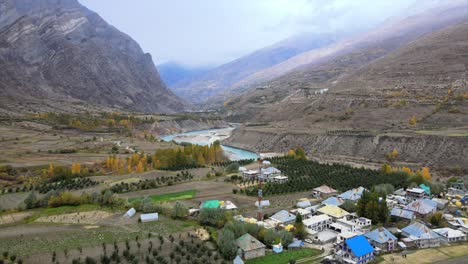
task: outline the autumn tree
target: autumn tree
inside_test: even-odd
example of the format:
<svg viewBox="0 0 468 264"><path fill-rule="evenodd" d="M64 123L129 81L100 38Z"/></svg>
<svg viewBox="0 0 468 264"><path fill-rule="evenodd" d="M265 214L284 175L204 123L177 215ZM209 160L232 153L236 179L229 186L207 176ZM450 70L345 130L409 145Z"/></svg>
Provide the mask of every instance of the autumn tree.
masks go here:
<svg viewBox="0 0 468 264"><path fill-rule="evenodd" d="M408 176L412 176L413 175L413 171L408 167L402 167L401 171L406 173Z"/></svg>
<svg viewBox="0 0 468 264"><path fill-rule="evenodd" d="M80 163L73 163L72 166L71 171L73 175L80 174L81 172L81 167Z"/></svg>
<svg viewBox="0 0 468 264"><path fill-rule="evenodd" d="M142 173L144 170L144 166L142 161L140 160L137 165L136 170L137 173Z"/></svg>
<svg viewBox="0 0 468 264"><path fill-rule="evenodd" d="M387 164L384 164L383 166L382 164L381 171L388 174L392 172L393 170L391 166Z"/></svg>
<svg viewBox="0 0 468 264"><path fill-rule="evenodd" d="M54 167L52 163L50 163L49 166L48 171L48 175L49 177L53 177L54 175Z"/></svg>
<svg viewBox="0 0 468 264"><path fill-rule="evenodd" d="M386 155L388 160L393 161L397 158L398 154L397 148L396 150L395 147L392 152L391 152Z"/></svg>
<svg viewBox="0 0 468 264"><path fill-rule="evenodd" d="M430 175L429 168L427 167L423 167L419 173L425 180L430 181L432 180L431 173Z"/></svg>

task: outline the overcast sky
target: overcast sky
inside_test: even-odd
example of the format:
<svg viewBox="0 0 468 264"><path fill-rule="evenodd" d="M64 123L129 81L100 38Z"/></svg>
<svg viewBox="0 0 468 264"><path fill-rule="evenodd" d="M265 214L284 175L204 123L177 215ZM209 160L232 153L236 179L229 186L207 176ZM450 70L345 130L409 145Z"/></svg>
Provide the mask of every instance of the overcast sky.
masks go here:
<svg viewBox="0 0 468 264"><path fill-rule="evenodd" d="M140 0L136 1L124 0L78 0L85 6L98 13L108 22L135 39L145 51L151 53L156 64L173 61L189 65L213 65L227 62L293 35L305 32L340 30L354 30L373 26L392 16L400 15L418 2L434 0Z"/></svg>

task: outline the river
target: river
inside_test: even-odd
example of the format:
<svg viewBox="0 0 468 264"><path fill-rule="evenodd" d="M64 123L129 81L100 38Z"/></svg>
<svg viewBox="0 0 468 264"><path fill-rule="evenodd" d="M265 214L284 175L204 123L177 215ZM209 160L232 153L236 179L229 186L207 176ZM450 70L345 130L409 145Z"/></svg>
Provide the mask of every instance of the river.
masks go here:
<svg viewBox="0 0 468 264"><path fill-rule="evenodd" d="M188 142L194 144L203 145L207 145L212 143L217 140L222 140L230 137L231 133L236 128L232 127L227 127L229 128L213 129L201 130L163 136L162 139L165 141L174 141L179 143L184 142ZM254 152L230 146L221 145L227 157L231 160L253 159L257 159L259 156Z"/></svg>

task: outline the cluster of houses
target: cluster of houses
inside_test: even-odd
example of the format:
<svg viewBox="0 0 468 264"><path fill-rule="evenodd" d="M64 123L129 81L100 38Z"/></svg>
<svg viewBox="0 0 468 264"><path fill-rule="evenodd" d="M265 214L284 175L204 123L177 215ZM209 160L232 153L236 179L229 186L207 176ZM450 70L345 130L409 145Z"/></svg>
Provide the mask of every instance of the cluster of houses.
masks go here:
<svg viewBox="0 0 468 264"><path fill-rule="evenodd" d="M313 189L311 195L313 199L302 198L298 201L295 208L291 210L281 210L262 221L251 218L245 218L239 215L234 219L256 224L265 228L271 228L288 230L292 228L297 216L301 215L303 222L309 235L305 242L321 245L330 244L335 248L333 258L336 262L347 263L367 263L373 261L375 254L410 248L420 248L437 247L447 243L466 241L468 236L468 219L460 217L462 210L466 210L466 191L463 184L456 183L454 187L449 188L449 192L444 198L432 198L429 187L424 185L415 188L401 189L386 197L387 204L390 209L390 217L406 226L400 230L396 227L381 227L373 228L371 220L346 211L340 207L347 201L356 203L361 197L365 190L362 186L340 194L334 189L325 185ZM237 243L241 252L239 255L246 259L265 255L265 246L259 241L252 237L248 237L249 243L242 241ZM435 212L443 212L443 217L449 225L443 228L431 228L429 223L425 223L426 216ZM296 241L292 244L304 245L302 241ZM449 193L452 188L454 193Z"/></svg>
<svg viewBox="0 0 468 264"><path fill-rule="evenodd" d="M263 164L262 165L260 169L254 170L248 170L244 167L240 167L239 170L242 174L243 179L247 181L250 180L261 180L269 182L280 183L285 183L288 181L288 177L283 175L282 174L280 170L272 166L271 165L270 161L266 160L261 163Z"/></svg>

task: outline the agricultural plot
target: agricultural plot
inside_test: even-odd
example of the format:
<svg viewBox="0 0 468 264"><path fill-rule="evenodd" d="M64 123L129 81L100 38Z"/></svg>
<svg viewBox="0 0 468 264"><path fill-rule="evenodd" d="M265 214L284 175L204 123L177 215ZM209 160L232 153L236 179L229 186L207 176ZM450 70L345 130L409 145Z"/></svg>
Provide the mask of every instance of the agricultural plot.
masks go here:
<svg viewBox="0 0 468 264"><path fill-rule="evenodd" d="M450 259L459 258L464 256L468 256L468 243L461 244L450 246L437 248L423 249L411 252L408 253L406 258L403 258L400 253L390 254L383 256L384 261L381 263L404 263L413 264L433 263L444 262Z"/></svg>
<svg viewBox="0 0 468 264"><path fill-rule="evenodd" d="M166 202L179 200L183 200L192 199L198 191L194 190L186 190L188 191L183 191L179 192L162 194L158 195L153 195L147 196L154 202ZM136 197L134 198L130 198L128 202L132 202L137 200L141 200L145 197Z"/></svg>
<svg viewBox="0 0 468 264"><path fill-rule="evenodd" d="M340 191L344 191L358 186L362 186L366 188L370 188L375 185L383 183L389 183L398 188L408 186L407 175L403 173L386 173L376 170L361 168L354 168L348 165L338 164L328 165L309 160L303 160L285 157L271 159L272 163L286 175L289 177L289 181L284 184L267 183L263 189L264 195L284 194L289 193L307 191L319 186L325 184ZM257 195L256 187L250 187L245 190L248 195Z"/></svg>
<svg viewBox="0 0 468 264"><path fill-rule="evenodd" d="M249 260L246 261L246 264L282 264L291 263L288 261L292 260L296 260L304 258L316 256L321 254L321 251L314 249L307 248L303 248L303 249L292 251L285 251L281 254L269 253L268 252L266 256Z"/></svg>

